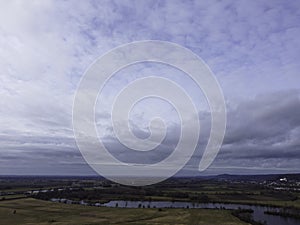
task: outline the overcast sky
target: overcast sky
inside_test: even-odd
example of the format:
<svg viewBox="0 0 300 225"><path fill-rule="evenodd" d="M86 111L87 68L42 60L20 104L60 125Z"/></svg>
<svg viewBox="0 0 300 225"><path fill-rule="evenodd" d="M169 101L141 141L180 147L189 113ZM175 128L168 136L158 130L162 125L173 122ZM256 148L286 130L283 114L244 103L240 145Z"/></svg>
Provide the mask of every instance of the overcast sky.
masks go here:
<svg viewBox="0 0 300 225"><path fill-rule="evenodd" d="M223 1L77 1L50 1L46 0L20 1L11 0L0 2L0 174L91 175L96 174L83 159L74 139L72 127L72 107L74 95L84 72L95 59L115 47L132 41L147 40L161 40L174 42L191 50L203 59L215 75L223 91L227 109L227 128L222 148L213 164L203 173L196 171L209 134L210 124L209 109L201 91L197 89L191 80L172 68L146 63L129 67L118 73L107 84L96 106L96 120L99 135L116 158L128 162L136 162L145 160L145 156L132 153L117 141L109 123L110 115L108 110L116 93L124 86L138 78L155 73L163 77L172 79L188 91L198 108L202 131L196 153L179 175L201 175L226 173L239 174L300 172L300 13L300 1L291 0ZM170 154L178 141L180 129L179 120L171 105L158 99L148 99L136 106L131 115L131 127L136 137L145 138L149 133L147 126L150 118L157 114L166 118L168 130L166 138L157 152L148 152L146 156L147 163L157 162Z"/></svg>

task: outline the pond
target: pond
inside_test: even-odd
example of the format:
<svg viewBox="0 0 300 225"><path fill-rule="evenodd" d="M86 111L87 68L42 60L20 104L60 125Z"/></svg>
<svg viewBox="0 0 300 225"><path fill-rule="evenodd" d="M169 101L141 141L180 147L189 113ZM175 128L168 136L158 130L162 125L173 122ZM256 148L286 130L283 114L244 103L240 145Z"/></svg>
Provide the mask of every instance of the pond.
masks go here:
<svg viewBox="0 0 300 225"><path fill-rule="evenodd" d="M253 205L235 204L213 203L200 203L182 202L160 201L149 201L151 202L143 201L125 201L119 200L121 201L111 201L103 204L99 204L99 206L114 207L119 206L117 207L130 208L137 208L141 207L150 208L156 207L157 208L194 208L213 209L217 208L234 209L253 209L253 219L256 221L261 221L261 222L265 221L267 225L300 225L300 220L273 215L265 214L264 211L279 211L281 208L274 207L270 207Z"/></svg>

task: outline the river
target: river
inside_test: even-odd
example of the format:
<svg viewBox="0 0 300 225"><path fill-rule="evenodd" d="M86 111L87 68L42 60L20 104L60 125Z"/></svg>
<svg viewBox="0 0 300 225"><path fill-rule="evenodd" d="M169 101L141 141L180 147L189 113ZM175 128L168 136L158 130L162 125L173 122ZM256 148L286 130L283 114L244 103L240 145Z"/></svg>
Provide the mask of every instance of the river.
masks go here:
<svg viewBox="0 0 300 225"><path fill-rule="evenodd" d="M217 208L234 209L253 209L253 218L255 221L259 221L263 222L264 221L269 225L300 225L300 220L292 218L287 218L275 215L270 215L263 213L268 210L271 211L277 211L281 208L273 207L260 206L254 205L234 204L212 203L200 203L182 202L160 201L149 201L151 202L143 201L125 201L122 200L118 201L111 201L107 203L101 204L101 206L112 207L117 207L115 206L126 208L137 208L142 207L149 208L147 207L154 208L152 207L161 208L194 208L213 209Z"/></svg>

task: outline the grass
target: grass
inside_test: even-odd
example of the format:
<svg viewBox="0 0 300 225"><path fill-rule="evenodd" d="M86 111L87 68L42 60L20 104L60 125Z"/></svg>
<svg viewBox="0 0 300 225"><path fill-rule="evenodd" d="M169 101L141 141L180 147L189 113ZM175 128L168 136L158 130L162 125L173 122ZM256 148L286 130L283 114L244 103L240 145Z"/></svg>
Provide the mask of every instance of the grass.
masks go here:
<svg viewBox="0 0 300 225"><path fill-rule="evenodd" d="M0 203L0 224L8 224L12 225L27 224L32 224L47 225L51 224L59 225L70 224L74 225L111 224L133 224L138 225L163 224L173 224L213 225L245 225L247 224L232 216L230 211L226 210L202 209L162 209L162 211L155 209L135 209L115 208L95 207L76 205L69 205L38 200L30 198L25 199L2 201Z"/></svg>
<svg viewBox="0 0 300 225"><path fill-rule="evenodd" d="M25 199L26 196L22 194L15 194L13 195L4 195L0 196L0 201L6 200L19 198L23 198L24 197Z"/></svg>
<svg viewBox="0 0 300 225"><path fill-rule="evenodd" d="M223 198L222 200L215 198L217 199L210 198L213 199L209 202L221 203L234 204L253 205L263 206L274 207L293 207L299 209L300 209L300 200L292 201L274 200L269 200L267 201L262 199L261 201L258 197L257 200L237 199L236 200L230 199L224 200Z"/></svg>
<svg viewBox="0 0 300 225"><path fill-rule="evenodd" d="M261 205L279 207L294 207L300 209L300 193L292 193L299 198L296 200L288 200L284 199L288 192L284 191L280 191L283 195L279 197L271 195L272 196L267 196L261 193L262 189L253 190L253 189L245 187L237 187L233 190L231 190L227 187L221 190L219 186L213 187L214 186L209 186L198 190L192 190L181 188L183 189L170 189L170 191L177 192L204 194L208 196L210 200L208 201L211 202L227 203L240 204ZM182 199L186 201L189 201L189 199Z"/></svg>

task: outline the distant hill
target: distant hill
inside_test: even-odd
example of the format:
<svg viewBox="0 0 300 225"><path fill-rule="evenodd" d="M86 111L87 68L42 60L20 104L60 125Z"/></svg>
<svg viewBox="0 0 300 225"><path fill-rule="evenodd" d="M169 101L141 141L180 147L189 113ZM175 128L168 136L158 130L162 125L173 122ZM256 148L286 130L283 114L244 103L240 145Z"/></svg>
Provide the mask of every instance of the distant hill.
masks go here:
<svg viewBox="0 0 300 225"><path fill-rule="evenodd" d="M222 180L241 181L273 181L278 180L282 178L287 178L287 180L289 180L300 181L300 174L274 174L256 175L235 175L227 174L224 174L213 177L213 179Z"/></svg>

